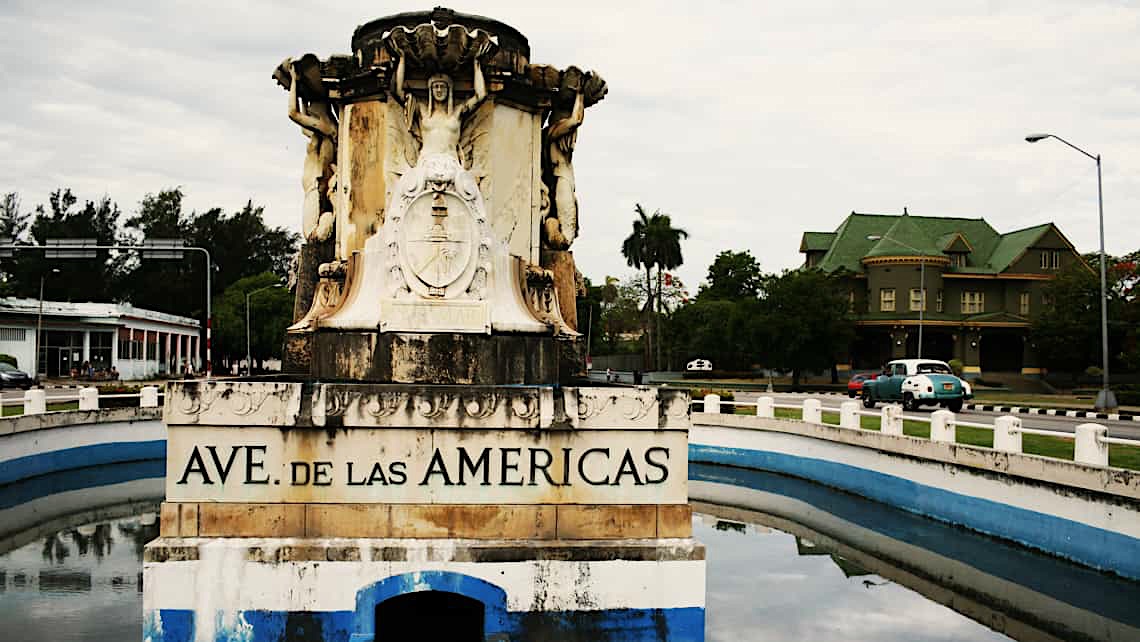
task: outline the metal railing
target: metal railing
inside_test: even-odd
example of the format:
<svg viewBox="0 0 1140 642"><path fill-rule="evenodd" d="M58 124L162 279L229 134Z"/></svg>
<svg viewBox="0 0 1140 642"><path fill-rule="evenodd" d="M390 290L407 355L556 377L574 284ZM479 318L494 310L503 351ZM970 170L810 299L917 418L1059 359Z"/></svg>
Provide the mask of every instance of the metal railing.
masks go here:
<svg viewBox="0 0 1140 642"><path fill-rule="evenodd" d="M77 389L72 393L47 395L47 390L36 388L25 391L22 399L4 400L0 402L1 406L22 406L24 415L45 414L49 403L57 404L62 403L78 402L78 410L85 411L100 409L100 399L138 399L138 406L144 408L160 406L160 398L165 394L156 386L144 386L136 393L101 394L97 387L88 387ZM53 412L68 412L65 410Z"/></svg>
<svg viewBox="0 0 1140 642"><path fill-rule="evenodd" d="M862 429L861 417L878 417L880 433L900 436L904 436L904 421L930 423L930 441L956 443L958 426L989 430L993 432L993 450L1022 454L1022 436L1026 434L1046 436L1074 441L1074 462L1092 466L1109 466L1109 444L1140 447L1140 440L1107 436L1107 426L1093 423L1078 424L1073 432L1023 427L1021 418L1013 416L1002 416L995 418L992 424L959 420L954 412L943 409L934 411L929 416L903 415L903 407L893 404L884 406L878 410L863 409L859 401L843 401L838 408L824 407L819 399L807 398L800 404L777 403L772 396L761 396L754 402L722 400L719 395L710 394L701 399L693 399L693 405L699 405L701 414L720 414L722 406L754 408L757 416L763 418L775 418L775 409L799 410L804 423L837 427L823 421L823 412L838 413L840 429Z"/></svg>

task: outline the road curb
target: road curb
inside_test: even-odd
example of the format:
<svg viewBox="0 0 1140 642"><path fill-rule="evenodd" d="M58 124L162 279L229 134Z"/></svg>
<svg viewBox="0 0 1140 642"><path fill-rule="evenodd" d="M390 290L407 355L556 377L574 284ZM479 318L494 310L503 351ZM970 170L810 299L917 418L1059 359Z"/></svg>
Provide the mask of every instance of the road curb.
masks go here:
<svg viewBox="0 0 1140 642"><path fill-rule="evenodd" d="M1113 421L1129 421L1140 422L1140 414L1127 411L1116 413L1105 413L1078 409L1044 408L1009 406L1002 406L983 404L965 404L965 408L973 410L996 412L1014 414L1023 414L1077 418L1099 419Z"/></svg>

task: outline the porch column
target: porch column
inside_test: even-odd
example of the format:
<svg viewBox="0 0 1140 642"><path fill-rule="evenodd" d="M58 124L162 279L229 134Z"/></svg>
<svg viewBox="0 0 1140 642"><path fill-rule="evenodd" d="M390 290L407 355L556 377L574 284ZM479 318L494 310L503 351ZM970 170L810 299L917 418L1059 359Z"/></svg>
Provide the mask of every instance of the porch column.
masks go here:
<svg viewBox="0 0 1140 642"><path fill-rule="evenodd" d="M170 374L172 372L171 365L171 332L166 332L163 354L163 370L166 374Z"/></svg>
<svg viewBox="0 0 1140 642"><path fill-rule="evenodd" d="M183 335L180 334L175 336L175 373L180 377L183 373L182 363L183 353Z"/></svg>
<svg viewBox="0 0 1140 642"><path fill-rule="evenodd" d="M90 330L84 330L83 333L82 356L81 366L83 362L90 362L91 357L90 354ZM81 373L85 375L87 373Z"/></svg>

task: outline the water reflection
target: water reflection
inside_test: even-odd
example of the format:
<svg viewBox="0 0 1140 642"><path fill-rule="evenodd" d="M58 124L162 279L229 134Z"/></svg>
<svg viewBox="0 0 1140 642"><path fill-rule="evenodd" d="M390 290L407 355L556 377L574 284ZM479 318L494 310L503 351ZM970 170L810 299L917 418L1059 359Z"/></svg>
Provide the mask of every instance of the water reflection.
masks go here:
<svg viewBox="0 0 1140 642"><path fill-rule="evenodd" d="M73 526L49 534L22 547L0 555L0 619L6 631L20 631L20 640L137 640L140 634L142 603L141 566L144 545L158 535L158 522L152 509L134 516Z"/></svg>
<svg viewBox="0 0 1140 642"><path fill-rule="evenodd" d="M952 610L872 572L857 563L814 541L760 525L700 514L695 517L694 533L707 546L707 641L713 642L828 640L906 641L927 642L978 640L1006 640L1010 639Z"/></svg>

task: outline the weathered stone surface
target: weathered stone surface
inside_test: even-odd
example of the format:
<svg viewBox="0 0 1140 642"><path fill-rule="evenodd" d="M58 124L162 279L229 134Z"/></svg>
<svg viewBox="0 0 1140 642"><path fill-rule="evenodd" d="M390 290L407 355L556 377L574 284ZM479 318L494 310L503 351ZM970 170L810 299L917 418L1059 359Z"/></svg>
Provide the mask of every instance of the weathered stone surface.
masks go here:
<svg viewBox="0 0 1140 642"><path fill-rule="evenodd" d="M468 334L408 334L332 331L319 331L315 335L311 375L323 379L344 379L367 382L441 384L547 384L559 382L559 354L553 337Z"/></svg>
<svg viewBox="0 0 1140 642"><path fill-rule="evenodd" d="M541 266L553 273L555 291L562 317L572 329L577 330L579 326L577 318L576 300L577 296L576 268L572 252L566 251L543 250L541 254Z"/></svg>
<svg viewBox="0 0 1140 642"><path fill-rule="evenodd" d="M657 507L650 505L627 505L593 506L564 505L557 508L557 538L562 539L604 539L655 538L657 530Z"/></svg>
<svg viewBox="0 0 1140 642"><path fill-rule="evenodd" d="M305 506L297 504L252 504L210 503L199 503L199 537L299 537L304 536Z"/></svg>
<svg viewBox="0 0 1140 642"><path fill-rule="evenodd" d="M179 526L179 504L175 503L163 502L160 508L160 535L164 537L178 537L180 533Z"/></svg>
<svg viewBox="0 0 1140 642"><path fill-rule="evenodd" d="M689 504L680 504L678 505L658 505L657 510L657 538L683 538L692 536L692 510Z"/></svg>
<svg viewBox="0 0 1140 642"><path fill-rule="evenodd" d="M284 342L282 364L282 372L286 374L308 376L312 369L312 353L313 331L304 331L286 332Z"/></svg>
<svg viewBox="0 0 1140 642"><path fill-rule="evenodd" d="M391 537L391 525L390 504L307 504L305 508L305 536L311 537Z"/></svg>
<svg viewBox="0 0 1140 642"><path fill-rule="evenodd" d="M194 537L198 536L200 531L199 518L199 508L198 504L192 503L179 504L179 532L182 537Z"/></svg>
<svg viewBox="0 0 1140 642"><path fill-rule="evenodd" d="M460 538L483 539L553 539L555 535L555 506L492 505L392 505L391 510L391 536L401 538Z"/></svg>

